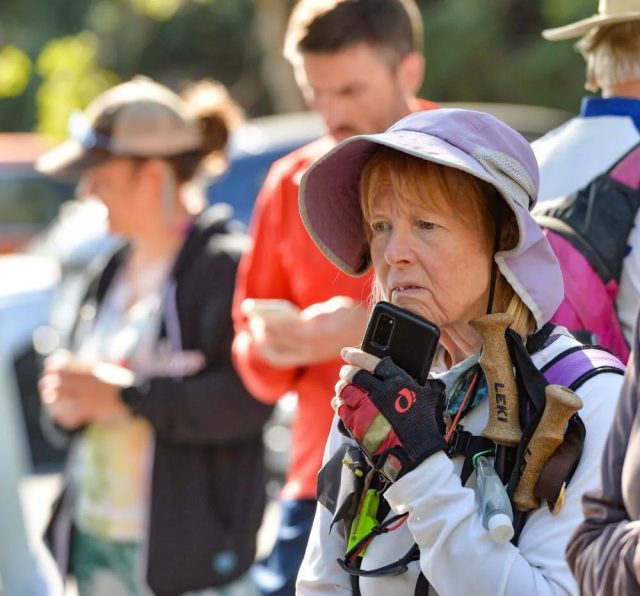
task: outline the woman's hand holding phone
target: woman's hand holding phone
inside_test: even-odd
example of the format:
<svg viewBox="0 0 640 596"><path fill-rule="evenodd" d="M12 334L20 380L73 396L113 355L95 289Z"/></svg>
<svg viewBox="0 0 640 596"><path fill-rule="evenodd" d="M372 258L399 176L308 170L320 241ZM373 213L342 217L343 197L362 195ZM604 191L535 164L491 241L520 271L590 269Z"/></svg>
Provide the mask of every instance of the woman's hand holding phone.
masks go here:
<svg viewBox="0 0 640 596"><path fill-rule="evenodd" d="M440 331L436 325L413 313L388 302L380 301L374 306L362 343L362 350L380 358L389 357L402 369L421 384L426 382L439 343Z"/></svg>
<svg viewBox="0 0 640 596"><path fill-rule="evenodd" d="M55 422L64 428L73 430L91 422L117 419L129 416L129 410L120 397L120 390L133 384L134 376L130 369L110 363L86 361L71 353L60 351L55 353L45 360L44 372L39 381L39 389L42 402Z"/></svg>
<svg viewBox="0 0 640 596"><path fill-rule="evenodd" d="M431 455L445 449L443 409L445 399L443 382L435 380L427 380L425 385L421 385L400 368L387 356L381 360L356 348L345 348L342 353L347 365L342 368L332 405L346 428L376 468L393 482L414 468Z"/></svg>

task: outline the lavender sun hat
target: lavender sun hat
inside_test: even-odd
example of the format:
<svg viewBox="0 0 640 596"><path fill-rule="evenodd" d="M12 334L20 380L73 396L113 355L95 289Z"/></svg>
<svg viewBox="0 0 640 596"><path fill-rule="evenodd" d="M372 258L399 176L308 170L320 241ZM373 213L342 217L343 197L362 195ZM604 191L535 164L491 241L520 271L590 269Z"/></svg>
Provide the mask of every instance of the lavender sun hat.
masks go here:
<svg viewBox="0 0 640 596"><path fill-rule="evenodd" d="M514 213L519 229L519 242L513 249L496 253L495 261L500 271L531 311L539 328L551 319L563 299L564 291L560 266L546 238L529 212L535 204L539 180L537 163L529 144L520 134L490 114L463 109L439 109L411 114L380 134L354 136L342 142L311 166L302 177L299 199L301 217L311 237L326 257L344 272L353 276L363 275L371 264L359 198L360 177L367 162L380 146L386 146L417 157L464 171L493 185Z"/></svg>

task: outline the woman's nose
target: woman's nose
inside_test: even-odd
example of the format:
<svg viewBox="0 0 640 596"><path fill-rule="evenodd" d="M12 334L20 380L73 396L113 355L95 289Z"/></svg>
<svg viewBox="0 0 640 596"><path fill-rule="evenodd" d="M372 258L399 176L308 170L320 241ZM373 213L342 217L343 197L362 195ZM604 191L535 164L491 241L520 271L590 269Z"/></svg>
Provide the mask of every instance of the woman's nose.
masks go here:
<svg viewBox="0 0 640 596"><path fill-rule="evenodd" d="M413 241L409 232L401 230L394 229L389 235L387 244L385 248L385 260L390 265L399 265L412 263L415 259L415 255Z"/></svg>

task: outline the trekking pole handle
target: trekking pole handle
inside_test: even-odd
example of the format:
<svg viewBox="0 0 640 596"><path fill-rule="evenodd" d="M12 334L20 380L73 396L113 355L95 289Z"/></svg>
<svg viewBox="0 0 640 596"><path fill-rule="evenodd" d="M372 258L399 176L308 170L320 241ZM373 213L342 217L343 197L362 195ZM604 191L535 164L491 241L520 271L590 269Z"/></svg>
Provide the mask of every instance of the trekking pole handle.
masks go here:
<svg viewBox="0 0 640 596"><path fill-rule="evenodd" d="M569 420L574 413L582 407L583 403L577 394L564 386L551 384L545 388L546 404L541 418L525 450L520 480L515 491L513 500L517 509L521 511L527 511L538 508L541 501L534 494L535 486L546 463L563 441L566 427Z"/></svg>
<svg viewBox="0 0 640 596"><path fill-rule="evenodd" d="M487 382L489 402L489 420L482 434L498 445L514 447L518 445L522 435L519 422L519 402L517 386L514 371L505 336L506 330L513 322L513 316L502 313L485 315L469 323L481 336L483 341L482 353L479 362Z"/></svg>

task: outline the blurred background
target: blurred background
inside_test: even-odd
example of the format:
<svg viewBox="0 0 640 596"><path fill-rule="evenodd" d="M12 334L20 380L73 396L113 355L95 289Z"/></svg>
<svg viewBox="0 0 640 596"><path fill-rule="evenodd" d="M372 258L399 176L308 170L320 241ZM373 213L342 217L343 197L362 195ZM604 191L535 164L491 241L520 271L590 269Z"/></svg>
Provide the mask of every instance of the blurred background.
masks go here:
<svg viewBox="0 0 640 596"><path fill-rule="evenodd" d="M0 221L0 251L7 252L25 244L32 234L55 216L62 201L70 195L70 189L33 176L29 170L34 159L46 146L64 138L68 116L113 84L143 73L177 90L187 81L210 77L224 82L250 118L301 111L305 108L288 63L282 57L282 39L293 0L49 0L5 0L0 3ZM427 74L422 96L441 102L481 102L527 104L575 112L583 90L583 62L570 43L548 43L540 38L540 30L587 16L594 7L580 0L552 1L487 0L481 3L468 0L423 0L419 3L424 15ZM320 134L321 128L312 120L259 121L242 131L231 150L266 157L248 166L262 175L275 156ZM255 184L249 189L226 188L218 196L242 196L235 199L237 216L247 222L251 209ZM514 125L520 129L541 114L523 113ZM531 125L532 132L550 127L548 121ZM247 185L248 176L239 176Z"/></svg>
<svg viewBox="0 0 640 596"><path fill-rule="evenodd" d="M143 73L177 90L186 82L209 77L222 81L251 118L301 111L305 108L288 63L282 58L282 39L293 0L48 0L4 0L0 4L0 204L0 252L11 251L24 243L57 213L61 202L73 191L32 175L32 162L45 147L65 137L67 117L111 85ZM441 102L479 102L526 104L574 112L583 93L583 62L570 43L549 43L540 38L540 30L588 16L594 4L578 0L535 0L527 2L516 0L420 0L424 18L427 71L422 96ZM237 176L246 188L231 187L228 180L217 197L234 197L237 217L248 221L255 191L272 158L320 134L318 121L286 119L251 122L236 138L231 151L260 157L247 168L259 176ZM554 124L561 113L519 112L505 119L518 128L535 135Z"/></svg>
<svg viewBox="0 0 640 596"><path fill-rule="evenodd" d="M39 154L65 137L67 117L113 84L143 73L177 90L187 82L209 77L223 82L249 118L232 138L229 171L209 185L209 200L231 202L238 218L247 225L258 188L273 160L322 134L321 121L306 110L289 65L282 56L282 41L293 0L23 0L1 0L0 5L0 255L0 436L10 427L17 432L5 436L7 443L0 451L0 478L22 477L19 500L26 515L27 534L38 536L57 483L63 451L46 443L39 430L36 382L40 355L54 349L74 310L80 272L95 255L110 246L100 205L72 202L74 188L40 177L32 167ZM427 70L422 96L441 103L466 104L493 112L533 140L576 113L583 93L584 63L570 42L549 44L540 37L540 31L591 15L595 3L582 0L422 0ZM294 396L282 401L265 435L270 473L269 493L276 494L287 464L288 424L295 406ZM13 519L13 537L24 529L11 513L13 493L1 493L0 520ZM0 524L0 556L18 545Z"/></svg>
<svg viewBox="0 0 640 596"><path fill-rule="evenodd" d="M251 117L301 109L303 104L287 64L281 56L281 44L292 0L48 0L4 0L0 5L0 130L7 131L33 130L52 135L64 135L67 114L85 105L108 86L142 72L174 88L185 80L213 77L226 84ZM534 0L527 2L516 0L422 0L428 68L423 95L442 101L517 102L573 110L582 93L583 63L570 44L551 44L541 39L539 31L590 15L595 3L578 0Z"/></svg>

